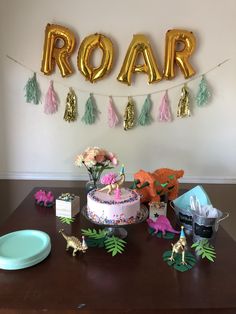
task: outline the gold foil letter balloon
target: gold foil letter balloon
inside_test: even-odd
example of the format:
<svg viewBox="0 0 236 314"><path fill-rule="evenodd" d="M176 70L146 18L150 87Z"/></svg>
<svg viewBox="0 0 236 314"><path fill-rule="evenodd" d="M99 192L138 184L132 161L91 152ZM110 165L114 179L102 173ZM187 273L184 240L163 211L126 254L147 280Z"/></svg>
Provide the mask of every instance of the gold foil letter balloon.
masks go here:
<svg viewBox="0 0 236 314"><path fill-rule="evenodd" d="M195 37L192 32L184 30L172 29L174 30L168 30L166 34L165 58L165 62L164 77L167 79L172 79L175 75L174 66L175 62L179 67L184 75L185 79L190 77L194 75L195 71L188 60L193 53L196 45L196 41ZM178 43L184 45L183 50L178 50L177 47Z"/></svg>
<svg viewBox="0 0 236 314"><path fill-rule="evenodd" d="M145 72L148 76L148 83L159 82L162 78L162 77L159 71L149 42L147 38L143 35L134 35L127 52L121 69L119 74L117 78L119 81L129 85L131 85L131 79L132 73L137 72ZM138 55L142 55L144 60L144 65L136 65Z"/></svg>
<svg viewBox="0 0 236 314"><path fill-rule="evenodd" d="M44 48L43 52L43 56L41 70L44 74L49 75L51 74L55 67L55 61L58 66L60 70L62 76L65 77L73 73L71 66L68 60L69 57L73 51L75 46L75 38L73 33L68 29L64 27L59 25L47 24L45 32ZM63 41L63 45L59 48L59 41Z"/></svg>
<svg viewBox="0 0 236 314"><path fill-rule="evenodd" d="M101 34L95 34L87 37L83 40L81 44L79 49L77 61L77 65L79 70L85 77L88 80L92 83L97 80L101 78L109 72L111 68L113 60L113 44L109 38ZM98 48L101 49L103 54L100 66L96 67L92 66L91 58L93 51Z"/></svg>

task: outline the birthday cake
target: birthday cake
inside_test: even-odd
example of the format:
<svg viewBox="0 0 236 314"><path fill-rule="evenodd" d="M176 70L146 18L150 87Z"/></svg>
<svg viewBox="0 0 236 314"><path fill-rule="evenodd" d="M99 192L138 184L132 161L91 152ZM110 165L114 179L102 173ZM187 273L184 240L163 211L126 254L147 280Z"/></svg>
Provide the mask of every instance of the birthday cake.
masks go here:
<svg viewBox="0 0 236 314"><path fill-rule="evenodd" d="M114 225L130 224L135 222L140 211L140 197L138 193L133 190L125 188L120 188L120 194L118 200L114 193L109 194L103 191L97 189L92 191L88 193L87 198L87 213L89 218L95 222L103 224Z"/></svg>

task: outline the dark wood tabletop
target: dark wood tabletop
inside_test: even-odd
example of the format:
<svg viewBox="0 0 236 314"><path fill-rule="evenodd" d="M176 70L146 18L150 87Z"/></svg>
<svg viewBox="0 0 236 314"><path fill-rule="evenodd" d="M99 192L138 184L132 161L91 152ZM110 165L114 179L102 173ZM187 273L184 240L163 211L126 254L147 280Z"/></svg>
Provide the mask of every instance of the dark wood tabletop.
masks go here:
<svg viewBox="0 0 236 314"><path fill-rule="evenodd" d="M35 205L33 195L39 188L35 188L25 199L0 229L0 236L13 231L24 229L35 229L44 231L50 236L52 247L50 255L42 262L32 267L20 270L0 270L0 313L80 313L84 314L97 313L143 313L147 314L162 313L174 314L209 313L220 313L225 314L236 313L236 277L235 273L236 261L236 245L229 235L220 227L218 231L215 244L217 255L216 261L213 263L200 259L193 269L184 273L179 272L167 265L162 259L162 254L167 250L171 249L171 242L178 241L160 239L149 235L146 222L128 227L127 245L124 253L113 257L101 248L89 248L86 254L79 254L75 257L65 250L66 242L59 232L62 227L68 235L81 236L81 228L95 227L80 214L71 225L62 224L59 218L55 216L55 208L45 208ZM82 206L86 204L86 198L84 190L77 188L49 188L57 198L62 192L68 192L80 195ZM167 208L170 219L175 219L171 208ZM188 238L189 246L191 246L191 238Z"/></svg>

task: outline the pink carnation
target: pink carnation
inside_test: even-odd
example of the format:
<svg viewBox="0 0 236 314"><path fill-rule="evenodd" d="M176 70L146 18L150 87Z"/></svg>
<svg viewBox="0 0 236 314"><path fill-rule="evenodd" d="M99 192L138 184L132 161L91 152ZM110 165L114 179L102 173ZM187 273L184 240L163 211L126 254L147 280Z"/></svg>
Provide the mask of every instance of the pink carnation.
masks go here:
<svg viewBox="0 0 236 314"><path fill-rule="evenodd" d="M118 160L116 156L114 156L116 155L110 152L109 151L107 156L110 161L111 161L114 166L117 166L118 164Z"/></svg>
<svg viewBox="0 0 236 314"><path fill-rule="evenodd" d="M100 181L101 181L102 184L106 185L115 183L117 180L117 174L112 172L111 172L107 174L102 177Z"/></svg>
<svg viewBox="0 0 236 314"><path fill-rule="evenodd" d="M80 168L83 164L88 168L93 168L97 166L97 165L101 166L102 165L105 170L111 163L114 167L118 165L118 160L115 154L109 152L102 148L96 147L88 147L84 152L79 155L76 156L75 165L79 166Z"/></svg>

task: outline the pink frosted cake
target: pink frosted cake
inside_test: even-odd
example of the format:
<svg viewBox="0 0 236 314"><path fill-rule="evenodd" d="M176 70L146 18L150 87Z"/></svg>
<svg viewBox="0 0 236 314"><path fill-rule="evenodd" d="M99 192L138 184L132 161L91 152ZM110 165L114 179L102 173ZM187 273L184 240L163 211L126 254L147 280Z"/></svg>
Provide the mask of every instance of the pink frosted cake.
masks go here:
<svg viewBox="0 0 236 314"><path fill-rule="evenodd" d="M140 197L138 193L130 189L121 188L121 194L119 200L116 200L114 193L110 194L97 190L93 190L87 194L87 213L89 218L98 223L111 225L116 224L130 224L135 221L137 216L140 211Z"/></svg>

